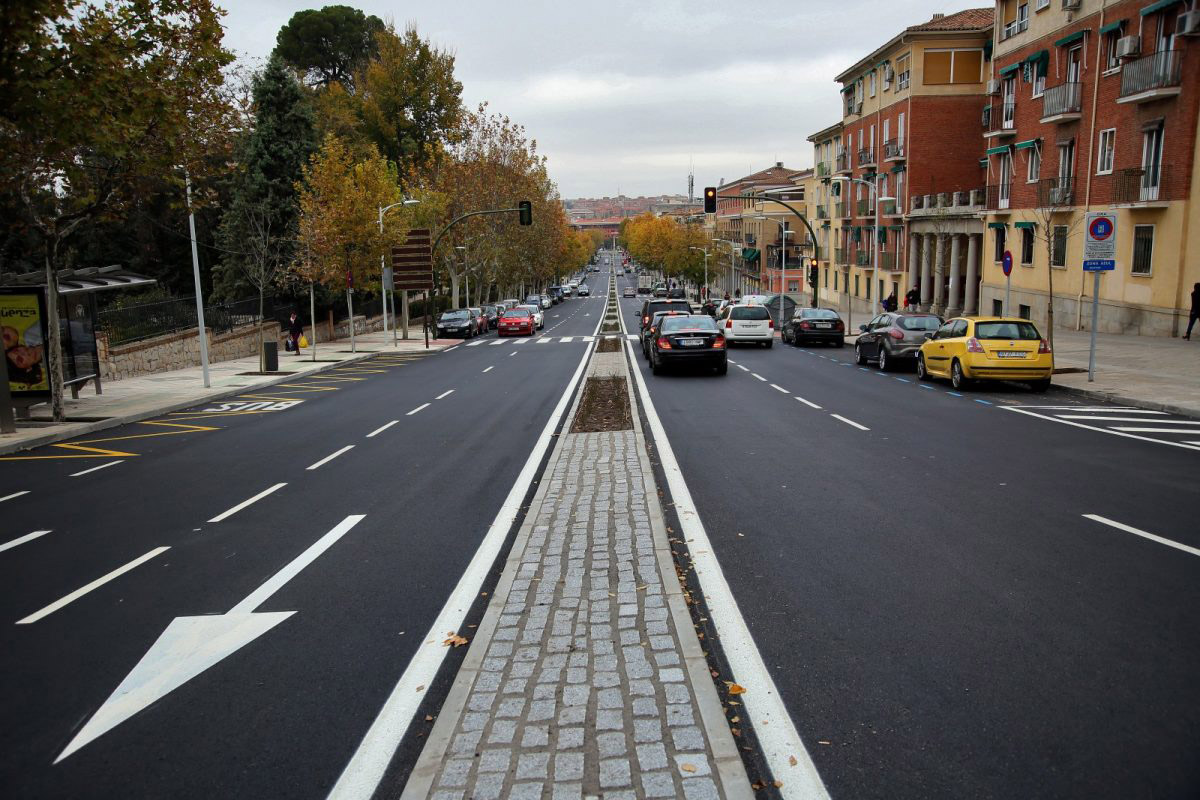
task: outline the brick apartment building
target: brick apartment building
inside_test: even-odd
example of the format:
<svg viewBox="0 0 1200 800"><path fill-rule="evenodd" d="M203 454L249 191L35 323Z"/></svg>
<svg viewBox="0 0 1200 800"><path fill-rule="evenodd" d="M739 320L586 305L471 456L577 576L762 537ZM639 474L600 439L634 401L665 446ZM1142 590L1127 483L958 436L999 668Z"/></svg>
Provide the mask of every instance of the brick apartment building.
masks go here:
<svg viewBox="0 0 1200 800"><path fill-rule="evenodd" d="M1084 327L1089 321L1091 282L1082 272L1083 218L1087 211L1112 210L1117 214L1117 269L1102 276L1099 330L1175 336L1186 319L1191 286L1200 279L1200 262L1187 254L1200 240L1200 210L1197 206L1197 117L1200 106L1200 14L1178 0L1106 2L1102 0L1001 0L997 7L994 58L989 76L990 106L983 118L988 178L987 221L989 238L982 287L984 312L1000 313L1006 287L1000 259L1007 250L1013 257L1011 312L1045 322L1053 279L1055 326Z"/></svg>
<svg viewBox="0 0 1200 800"><path fill-rule="evenodd" d="M745 192L762 192L796 187L791 178L798 173L778 162L772 166L722 185L717 190L717 212L706 220L706 228L711 238L717 242L717 248L710 261L712 274L721 276L711 281L716 288L731 293L756 293L763 287L763 247L777 241L778 230L773 234L753 218L761 213L761 205L751 198L744 196ZM762 242L763 230L772 238Z"/></svg>

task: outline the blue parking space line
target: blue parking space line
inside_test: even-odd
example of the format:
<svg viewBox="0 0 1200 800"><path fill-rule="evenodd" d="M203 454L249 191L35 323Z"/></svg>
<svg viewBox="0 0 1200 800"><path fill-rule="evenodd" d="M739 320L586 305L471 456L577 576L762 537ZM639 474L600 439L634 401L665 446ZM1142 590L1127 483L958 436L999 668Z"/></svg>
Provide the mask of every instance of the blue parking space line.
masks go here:
<svg viewBox="0 0 1200 800"><path fill-rule="evenodd" d="M958 397L962 397L963 395L959 393L950 391L945 392L951 396Z"/></svg>
<svg viewBox="0 0 1200 800"><path fill-rule="evenodd" d="M858 368L862 371L870 371L865 367L860 367Z"/></svg>
<svg viewBox="0 0 1200 800"><path fill-rule="evenodd" d="M919 387L920 388L928 390L935 390L934 387L928 385L922 384L920 384Z"/></svg>
<svg viewBox="0 0 1200 800"><path fill-rule="evenodd" d="M993 404L989 401L983 400L982 399L974 398L975 402L987 405L991 405Z"/></svg>
<svg viewBox="0 0 1200 800"><path fill-rule="evenodd" d="M911 381L907 379L897 377L896 380L907 383L911 383Z"/></svg>

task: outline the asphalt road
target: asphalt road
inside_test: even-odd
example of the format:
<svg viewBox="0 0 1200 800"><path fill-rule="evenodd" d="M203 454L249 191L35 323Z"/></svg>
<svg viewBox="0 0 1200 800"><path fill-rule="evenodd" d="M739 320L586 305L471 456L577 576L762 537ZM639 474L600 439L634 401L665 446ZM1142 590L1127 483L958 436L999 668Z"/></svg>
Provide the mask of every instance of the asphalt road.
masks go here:
<svg viewBox="0 0 1200 800"><path fill-rule="evenodd" d="M406 359L384 352L364 362L255 393L292 406L250 414L216 404L87 437L84 451L46 447L0 465L0 673L0 782L5 797L324 797L341 773L478 547L590 344L576 337L594 333L604 305L603 292L590 299L572 299L546 312L545 340L497 342L495 334L440 353ZM202 617L184 641L220 650L224 613L252 626L283 611L296 612L129 717L59 759L119 685L178 617ZM127 681L145 690L143 671Z"/></svg>
<svg viewBox="0 0 1200 800"><path fill-rule="evenodd" d="M1091 514L1200 549L1200 526L1196 525L1195 448L1168 444L1187 435L1105 433L1123 425L1136 428L1138 415L1011 387L959 394L945 384L920 385L912 372L886 373L852 364L852 348L794 348L776 343L775 348L733 347L729 374L651 374L638 353L637 362L735 598L818 770L834 798L1194 798L1200 795L1200 685L1195 680L1200 659L1200 556L1082 516ZM634 331L640 300L620 300L626 324ZM1105 417L1135 417L1131 423L1106 423Z"/></svg>

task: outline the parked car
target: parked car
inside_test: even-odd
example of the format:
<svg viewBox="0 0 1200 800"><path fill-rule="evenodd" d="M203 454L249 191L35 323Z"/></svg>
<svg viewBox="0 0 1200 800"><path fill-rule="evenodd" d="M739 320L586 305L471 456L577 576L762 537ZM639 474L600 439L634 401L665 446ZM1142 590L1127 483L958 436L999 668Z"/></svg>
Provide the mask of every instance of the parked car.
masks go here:
<svg viewBox="0 0 1200 800"><path fill-rule="evenodd" d="M579 285L577 291L579 296L590 296L590 290L589 286L585 283Z"/></svg>
<svg viewBox="0 0 1200 800"><path fill-rule="evenodd" d="M836 310L827 308L810 308L806 307L797 309L792 317L786 324L783 333L784 340L799 347L805 344L819 342L840 347L844 346L845 326Z"/></svg>
<svg viewBox="0 0 1200 800"><path fill-rule="evenodd" d="M519 335L534 335L536 330L536 322L532 310L526 307L518 307L507 311L501 316L498 328L498 336Z"/></svg>
<svg viewBox="0 0 1200 800"><path fill-rule="evenodd" d="M554 304L554 300L547 294L541 294L540 297L540 303L543 310L549 310Z"/></svg>
<svg viewBox="0 0 1200 800"><path fill-rule="evenodd" d="M923 313L888 312L879 315L866 324L859 326L860 333L855 344L855 360L860 365L864 365L869 361L876 361L880 369L885 371L902 360L906 362L915 360L925 340L925 333L937 331L944 320L935 314Z"/></svg>
<svg viewBox="0 0 1200 800"><path fill-rule="evenodd" d="M574 281L571 282L566 285L566 293L571 296L575 295L577 291L578 287L578 283Z"/></svg>
<svg viewBox="0 0 1200 800"><path fill-rule="evenodd" d="M472 307L468 309L471 311L476 323L476 334L486 334L489 330L487 319L482 307Z"/></svg>
<svg viewBox="0 0 1200 800"><path fill-rule="evenodd" d="M669 366L692 364L713 369L719 375L725 375L728 371L726 338L711 317L704 315L678 315L666 312L659 323L659 331L651 339L649 347L649 358L652 372L657 375Z"/></svg>
<svg viewBox="0 0 1200 800"><path fill-rule="evenodd" d="M500 303L503 307L503 311L507 311L512 309L516 307L521 304L520 300L513 298L500 301Z"/></svg>
<svg viewBox="0 0 1200 800"><path fill-rule="evenodd" d="M539 304L524 304L516 307L519 309L524 308L530 310L533 315L536 327L539 330L544 327L544 317L543 310Z"/></svg>
<svg viewBox="0 0 1200 800"><path fill-rule="evenodd" d="M496 328L500 314L502 313L500 306L495 304L483 305L483 312L487 320L489 330Z"/></svg>
<svg viewBox="0 0 1200 800"><path fill-rule="evenodd" d="M541 301L542 295L538 294L531 294L526 296L526 297L522 304L536 306L541 308Z"/></svg>
<svg viewBox="0 0 1200 800"><path fill-rule="evenodd" d="M668 293L665 284L660 283L654 285L652 293L654 297L659 297L666 298Z"/></svg>
<svg viewBox="0 0 1200 800"><path fill-rule="evenodd" d="M685 313L690 313L690 305L685 301L674 299L657 298L644 301L640 314L640 329L644 329L650 322L652 316L655 312L668 310L679 311Z"/></svg>
<svg viewBox="0 0 1200 800"><path fill-rule="evenodd" d="M547 288L547 293L550 297L553 303L557 304L562 302L564 298L563 294L563 290L561 286L551 286Z"/></svg>
<svg viewBox="0 0 1200 800"><path fill-rule="evenodd" d="M729 305L720 313L715 320L729 344L750 342L762 344L769 348L773 346L774 334L774 322L766 306L743 304Z"/></svg>
<svg viewBox="0 0 1200 800"><path fill-rule="evenodd" d="M458 336L468 339L476 335L478 324L477 318L471 309L456 309L443 312L438 318L436 324L436 330L438 338Z"/></svg>
<svg viewBox="0 0 1200 800"><path fill-rule="evenodd" d="M674 308L654 312L649 324L642 329L640 338L643 355L649 360L651 356L652 341L657 337L662 320L668 317L677 316L685 316L689 314L689 310L684 308Z"/></svg>
<svg viewBox="0 0 1200 800"><path fill-rule="evenodd" d="M626 286L623 290L622 296L625 298L631 298L636 297L635 291L634 287L630 286Z"/></svg>
<svg viewBox="0 0 1200 800"><path fill-rule="evenodd" d="M1008 380L1026 382L1034 392L1044 392L1050 387L1053 368L1051 348L1034 323L1026 319L997 317L961 317L948 320L935 332L925 334L927 339L920 348L917 363L917 375L922 381L937 377L949 378L955 389L963 391L979 380Z"/></svg>
<svg viewBox="0 0 1200 800"><path fill-rule="evenodd" d="M679 287L668 289L667 297L671 299L686 299L686 294L684 289Z"/></svg>

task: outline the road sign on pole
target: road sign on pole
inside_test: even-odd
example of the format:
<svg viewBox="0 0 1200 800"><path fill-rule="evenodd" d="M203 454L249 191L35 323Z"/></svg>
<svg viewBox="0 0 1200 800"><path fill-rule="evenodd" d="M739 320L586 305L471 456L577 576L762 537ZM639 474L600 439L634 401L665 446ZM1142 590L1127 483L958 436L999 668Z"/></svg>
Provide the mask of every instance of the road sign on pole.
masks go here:
<svg viewBox="0 0 1200 800"><path fill-rule="evenodd" d="M1117 223L1115 215L1107 212L1089 212L1086 217L1083 270L1093 272L1093 295L1089 357L1088 382L1094 382L1097 331L1098 321L1098 300L1101 272L1115 270L1115 256Z"/></svg>
<svg viewBox="0 0 1200 800"><path fill-rule="evenodd" d="M1006 277L1006 287L1004 307L1004 315L1008 317L1010 310L1011 284L1011 275L1013 259L1011 251L1005 250L1002 256L1002 266L1004 274Z"/></svg>

